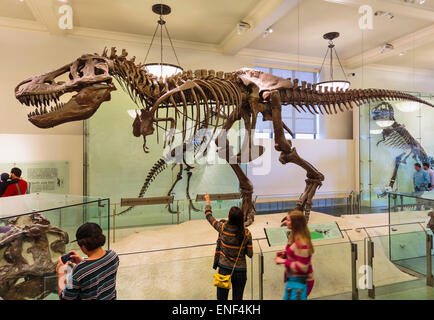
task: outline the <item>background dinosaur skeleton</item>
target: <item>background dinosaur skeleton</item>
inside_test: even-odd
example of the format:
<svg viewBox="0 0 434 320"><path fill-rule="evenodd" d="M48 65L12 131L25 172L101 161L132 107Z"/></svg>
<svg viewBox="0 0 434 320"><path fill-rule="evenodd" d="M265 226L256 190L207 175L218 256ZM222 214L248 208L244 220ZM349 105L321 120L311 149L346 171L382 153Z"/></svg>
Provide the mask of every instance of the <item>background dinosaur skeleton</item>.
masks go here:
<svg viewBox="0 0 434 320"><path fill-rule="evenodd" d="M399 168L401 164L406 164L406 160L410 155L417 162L430 164L430 168L434 168L434 158L428 155L422 146L419 141L417 141L405 127L403 124L396 122L393 113L393 107L389 105L389 118L395 122L392 125L383 129L382 132L382 139L377 142L377 146L383 144L388 147L404 151L395 158L395 164L392 176L389 182L389 188L393 189L396 181ZM383 192L377 196L380 197L384 197L388 192Z"/></svg>
<svg viewBox="0 0 434 320"><path fill-rule="evenodd" d="M164 128L165 132L176 129L179 123L182 130L182 140L185 140L187 119L195 123L193 130L195 134L202 122L206 128L213 127L212 137L219 126L222 130L215 141L220 150L219 155L228 162L238 178L242 199L242 207L247 225L253 222L255 210L252 200L253 186L240 166L242 153L248 151L250 162L264 153L263 147L253 145L253 135L258 113L262 113L264 121L273 121L275 149L281 153L279 160L282 164L294 163L307 171L306 188L296 205L296 209L303 210L308 220L314 194L321 185L325 177L315 167L299 156L291 141L285 138L284 130L293 135L287 126L282 122L282 105L291 105L299 112L309 112L313 114L331 114L349 110L364 103L386 100L409 100L432 105L414 96L396 91L377 89L352 89L345 91L317 91L314 85L304 82L300 85L298 79L285 79L263 72L246 68L233 72L217 72L210 70L187 71L164 79L155 77L144 69L142 64L135 64L135 56L128 61L125 49L120 55L116 55L116 49L112 48L109 54L106 49L102 54L88 54L54 71L26 79L15 87L15 95L20 102L29 106L35 106L36 110L29 114L29 121L40 128L48 128L67 122L87 119L92 116L103 102L110 100L111 91L116 90L112 82L113 76L141 109L133 123L133 134L137 137L143 136L143 149L147 152L146 137L154 133L157 127L157 141L159 141L159 128ZM236 122L241 120L244 122L244 127L249 133L243 142L240 153L235 155L229 147L227 133ZM66 104L58 101L68 92L78 92ZM62 74L68 74L71 81L65 82L55 81ZM216 113L215 122L211 123L211 111ZM260 151L254 156L250 156L253 148ZM164 145L174 140L164 139ZM219 145L218 141L226 141L226 145Z"/></svg>
<svg viewBox="0 0 434 320"><path fill-rule="evenodd" d="M186 190L186 196L192 210L197 212L201 210L196 208L191 198L190 193L190 183L193 173L192 171L193 167L186 163L184 156L183 159L183 163L174 163L172 166L172 171L178 164L179 168L179 171L174 182L173 183L167 194L169 197L172 193L177 184L182 180L183 172L185 170L187 175ZM138 195L138 198L143 198L146 192L150 186L152 182L156 179L159 174L169 167L167 157L163 157L156 161L148 172L144 183ZM193 144L194 150L194 155L196 155L200 146L202 146L207 140L205 135L199 142L197 136L195 136L187 142L183 142L182 148L184 153L187 147L187 143ZM170 214L177 214L179 211L172 209L170 203L167 207ZM120 215L130 211L135 207L130 207L118 213ZM215 114L211 115L215 117ZM201 125L201 130L203 127Z"/></svg>

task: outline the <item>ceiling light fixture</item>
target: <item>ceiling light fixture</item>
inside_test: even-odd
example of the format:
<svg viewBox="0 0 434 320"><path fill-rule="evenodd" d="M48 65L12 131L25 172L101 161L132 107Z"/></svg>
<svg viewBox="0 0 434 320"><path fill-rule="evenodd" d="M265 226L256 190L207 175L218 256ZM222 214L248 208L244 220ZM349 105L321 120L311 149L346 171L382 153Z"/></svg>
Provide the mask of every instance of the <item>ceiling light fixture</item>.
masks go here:
<svg viewBox="0 0 434 320"><path fill-rule="evenodd" d="M385 18L393 19L394 17L394 16L391 12L381 11L377 11L373 14L376 16L387 17Z"/></svg>
<svg viewBox="0 0 434 320"><path fill-rule="evenodd" d="M264 32L263 36L264 38L268 37L272 32L273 34L273 29L270 27L268 27Z"/></svg>
<svg viewBox="0 0 434 320"><path fill-rule="evenodd" d="M381 54L387 51L390 51L394 49L394 46L392 44L388 43L387 43L383 45L382 45L380 49L380 52Z"/></svg>
<svg viewBox="0 0 434 320"><path fill-rule="evenodd" d="M152 6L152 11L161 17L159 19L157 22L157 26L154 33L147 53L145 59L143 68L149 72L159 77L169 77L183 71L182 67L180 65L179 61L166 25L166 21L162 17L171 13L171 9L168 5L162 4L156 4ZM177 62L177 65L163 62L163 26L165 30ZM160 62L156 63L146 63L147 58L152 47L158 29L160 29Z"/></svg>
<svg viewBox="0 0 434 320"><path fill-rule="evenodd" d="M403 0L403 2L407 3L416 4L423 5L425 2L425 0Z"/></svg>
<svg viewBox="0 0 434 320"><path fill-rule="evenodd" d="M319 74L321 74L325 61L329 52L330 52L330 80L321 82L316 84L317 89L324 91L326 88L331 89L347 90L351 84L348 80L344 69L341 63L334 45L333 40L339 37L340 34L337 32L331 32L323 35L323 39L329 40L328 44L329 43L327 51L320 69ZM335 54L346 80L334 80L333 63L333 50Z"/></svg>
<svg viewBox="0 0 434 320"><path fill-rule="evenodd" d="M242 21L240 21L237 25L237 34L239 35L243 34L243 33L251 28L250 24L246 22Z"/></svg>

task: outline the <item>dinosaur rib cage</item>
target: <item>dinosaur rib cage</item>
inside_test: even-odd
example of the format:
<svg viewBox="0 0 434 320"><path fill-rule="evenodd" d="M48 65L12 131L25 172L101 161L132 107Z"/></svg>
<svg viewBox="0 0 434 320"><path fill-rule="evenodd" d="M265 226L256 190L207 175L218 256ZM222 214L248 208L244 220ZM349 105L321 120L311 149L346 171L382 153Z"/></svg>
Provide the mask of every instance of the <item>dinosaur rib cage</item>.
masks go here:
<svg viewBox="0 0 434 320"><path fill-rule="evenodd" d="M391 127L383 130L383 139L378 142L377 141L377 145L384 142L385 145L394 148L402 150L411 150L418 151L421 158L423 159L428 156L425 151L421 145L410 133L404 126L395 122Z"/></svg>
<svg viewBox="0 0 434 320"><path fill-rule="evenodd" d="M242 104L242 99L239 87L224 77L224 73L204 70L198 70L193 74L191 70L165 79L158 79L145 71L142 66L134 64L134 59L126 60L126 54L124 51L121 57L112 54L111 58L115 61L115 69L113 76L121 86L130 96L137 106L147 111L153 109L155 118L172 118L175 122L175 128L178 128L178 120L182 122L182 132L186 132L188 119L194 123L194 135L200 124L204 123L206 129L210 126L216 128L223 125L225 119ZM163 130L167 131L169 121L165 119L163 128L157 124ZM151 101L150 96L159 96L158 101Z"/></svg>
<svg viewBox="0 0 434 320"><path fill-rule="evenodd" d="M384 143L384 144L393 148L402 149L409 149L413 143L412 139L411 139L407 136L402 135L398 132L394 131L387 137Z"/></svg>

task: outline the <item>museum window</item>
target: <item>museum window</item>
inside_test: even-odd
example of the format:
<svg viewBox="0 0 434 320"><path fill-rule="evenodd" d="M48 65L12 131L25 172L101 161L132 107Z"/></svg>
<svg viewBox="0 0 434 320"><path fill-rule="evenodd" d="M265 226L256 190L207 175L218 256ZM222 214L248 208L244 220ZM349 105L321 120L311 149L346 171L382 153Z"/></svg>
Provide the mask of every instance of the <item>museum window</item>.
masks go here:
<svg viewBox="0 0 434 320"><path fill-rule="evenodd" d="M299 113L294 107L290 106L282 106L282 120L295 135L295 139L319 139L319 123L318 115L313 115L309 113ZM289 69L273 68L257 66L256 70L264 71L283 78L299 79L300 81L305 81L309 83L317 83L318 72L294 70ZM255 136L259 138L273 138L274 134L271 121L262 122L262 114L259 114L257 120ZM292 138L289 134L285 132L285 136L289 139Z"/></svg>

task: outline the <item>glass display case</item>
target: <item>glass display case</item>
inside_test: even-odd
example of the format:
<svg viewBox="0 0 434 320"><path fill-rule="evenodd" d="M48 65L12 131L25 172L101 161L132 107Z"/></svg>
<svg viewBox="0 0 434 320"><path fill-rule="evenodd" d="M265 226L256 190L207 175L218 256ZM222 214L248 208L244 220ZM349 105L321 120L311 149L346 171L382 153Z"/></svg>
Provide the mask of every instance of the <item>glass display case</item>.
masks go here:
<svg viewBox="0 0 434 320"><path fill-rule="evenodd" d="M78 244L74 241L77 228L85 222L94 222L100 225L106 237L105 249L110 247L110 203L109 199L69 195L37 193L12 197L0 198L0 297L6 300L27 299L57 299L57 276L55 272L58 258L70 250L76 250L81 254Z"/></svg>
<svg viewBox="0 0 434 320"><path fill-rule="evenodd" d="M145 153L143 149L143 137L139 139L133 136L131 126L134 119L129 115L131 99L127 94L119 91L112 99L111 104L116 107L100 108L94 116L85 121L84 134L85 138L84 149L84 193L90 196L103 195L111 200L112 204L119 204L122 198L173 196L174 200L173 204L167 205L138 206L130 209L117 206L116 210L117 214L116 223L117 227L143 227L170 224L202 218L203 204L195 202L196 196L208 192L212 194L222 194L239 192L239 185L237 177L229 165L221 159L215 164L208 160L204 163L169 163L163 159L168 147L164 145L164 127L155 128L155 133L147 137L146 143L149 153ZM238 122L228 134L228 138L236 153L240 145L239 126ZM222 200L213 204L214 208L227 214L227 210L233 205L240 205L240 201ZM174 146L183 144L179 140L181 135L176 134ZM217 155L215 145L208 151L208 155ZM116 126L108 126L107 123L116 123ZM195 146L195 155L199 152ZM220 217L219 212L215 212L216 216ZM241 165L245 173L245 165Z"/></svg>
<svg viewBox="0 0 434 320"><path fill-rule="evenodd" d="M432 124L434 120L434 109L428 106L410 102L390 101L365 104L360 107L360 202L361 208L370 208L370 212L387 212L387 193L391 191L408 193L414 191L413 181L414 163L428 162L433 169L434 148L433 129ZM434 99L430 94L411 93L433 104Z"/></svg>

